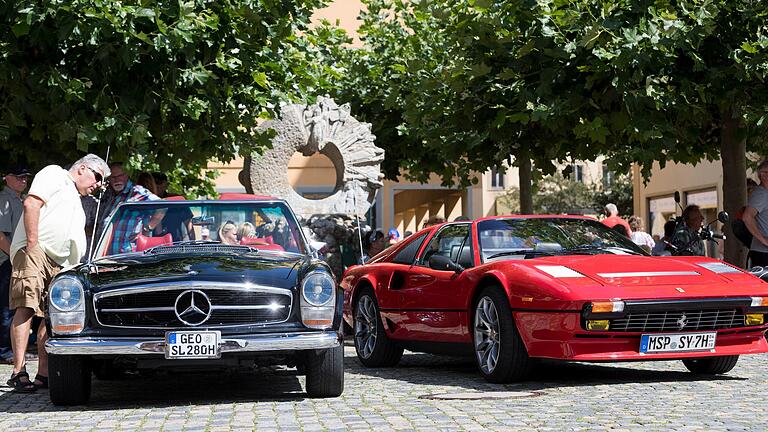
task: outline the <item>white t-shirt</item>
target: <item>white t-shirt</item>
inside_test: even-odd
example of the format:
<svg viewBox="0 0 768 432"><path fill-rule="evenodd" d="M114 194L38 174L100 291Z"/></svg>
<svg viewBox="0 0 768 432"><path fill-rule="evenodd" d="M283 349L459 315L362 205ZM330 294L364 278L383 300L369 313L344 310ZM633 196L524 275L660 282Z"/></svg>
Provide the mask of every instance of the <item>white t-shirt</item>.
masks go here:
<svg viewBox="0 0 768 432"><path fill-rule="evenodd" d="M655 245L655 242L650 234L642 231L633 231L631 235L631 240L636 244L640 246L647 246L651 249L653 249Z"/></svg>
<svg viewBox="0 0 768 432"><path fill-rule="evenodd" d="M40 211L40 217L38 225L38 242L45 254L63 267L79 263L86 250L85 217L79 193L69 172L56 165L49 165L36 174L29 191L28 196L34 196L42 200L44 204ZM16 228L10 251L11 260L18 250L26 246L27 240L23 216Z"/></svg>

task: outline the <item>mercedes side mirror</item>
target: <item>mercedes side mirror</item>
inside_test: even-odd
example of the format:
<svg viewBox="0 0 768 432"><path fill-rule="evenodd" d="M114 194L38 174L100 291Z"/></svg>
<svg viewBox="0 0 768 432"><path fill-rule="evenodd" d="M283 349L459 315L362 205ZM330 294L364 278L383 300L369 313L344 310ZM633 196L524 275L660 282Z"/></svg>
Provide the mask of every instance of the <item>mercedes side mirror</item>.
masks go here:
<svg viewBox="0 0 768 432"><path fill-rule="evenodd" d="M464 271L464 268L460 265L454 262L449 258L445 256L439 255L432 255L429 259L429 266L431 269L443 271L452 271L458 274Z"/></svg>
<svg viewBox="0 0 768 432"><path fill-rule="evenodd" d="M726 223L729 221L729 214L725 211L721 211L718 213L718 217L717 217L720 222L725 224Z"/></svg>

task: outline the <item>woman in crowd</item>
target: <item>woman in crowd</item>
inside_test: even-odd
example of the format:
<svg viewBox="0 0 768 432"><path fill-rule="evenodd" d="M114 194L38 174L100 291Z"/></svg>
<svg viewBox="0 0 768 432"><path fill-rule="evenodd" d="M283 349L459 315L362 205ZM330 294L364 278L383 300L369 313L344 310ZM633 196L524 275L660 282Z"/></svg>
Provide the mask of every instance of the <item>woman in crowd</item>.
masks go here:
<svg viewBox="0 0 768 432"><path fill-rule="evenodd" d="M238 245L239 243L237 237L237 224L231 221L227 221L220 227L219 232L219 239L222 243L232 245Z"/></svg>
<svg viewBox="0 0 768 432"><path fill-rule="evenodd" d="M630 237L633 242L643 248L646 252L650 253L655 246L655 242L651 236L651 235L644 231L643 221L641 217L637 216L631 216L628 221L632 232Z"/></svg>

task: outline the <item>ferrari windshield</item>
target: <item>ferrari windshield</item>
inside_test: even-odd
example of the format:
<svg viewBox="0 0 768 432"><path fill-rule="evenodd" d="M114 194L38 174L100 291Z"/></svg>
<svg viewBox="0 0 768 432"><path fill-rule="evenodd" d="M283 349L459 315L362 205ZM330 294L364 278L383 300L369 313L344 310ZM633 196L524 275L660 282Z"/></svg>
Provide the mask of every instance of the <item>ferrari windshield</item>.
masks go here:
<svg viewBox="0 0 768 432"><path fill-rule="evenodd" d="M295 217L284 202L171 201L148 202L123 204L113 214L104 230L94 256L98 257L117 254L144 251L155 246L187 243L210 243L248 246L260 250L306 253L306 247Z"/></svg>
<svg viewBox="0 0 768 432"><path fill-rule="evenodd" d="M581 254L611 253L618 254L646 254L627 237L595 220L576 218L552 218L526 218L492 219L478 222L478 242L483 261L503 257L528 257L546 255Z"/></svg>

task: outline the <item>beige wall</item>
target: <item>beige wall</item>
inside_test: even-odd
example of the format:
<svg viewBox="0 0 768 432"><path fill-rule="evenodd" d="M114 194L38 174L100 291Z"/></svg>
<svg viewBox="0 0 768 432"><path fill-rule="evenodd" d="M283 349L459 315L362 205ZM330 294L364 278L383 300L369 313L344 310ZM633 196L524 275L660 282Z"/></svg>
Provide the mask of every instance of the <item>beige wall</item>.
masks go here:
<svg viewBox="0 0 768 432"><path fill-rule="evenodd" d="M633 167L633 186L634 214L642 217L646 224L646 230L653 234L663 234L664 219L671 214L680 214L679 209L672 205L670 199L677 190L681 195L681 203L683 207L690 203L700 204L705 213L705 217L708 221L716 215L717 211L722 210L722 183L723 177L721 160L702 162L696 165L689 165L669 163L662 170L658 163L654 163L649 181L645 185L638 166ZM657 208L656 216L652 218L650 204L652 200L660 204ZM663 198L667 198L665 202L661 202Z"/></svg>
<svg viewBox="0 0 768 432"><path fill-rule="evenodd" d="M336 24L337 20L339 26L347 31L348 34L353 37L353 41L352 46L361 46L361 43L357 36L357 30L361 24L357 19L362 6L361 0L335 0L325 8L316 11L312 18L313 22L318 23L323 19L327 20L332 24Z"/></svg>

